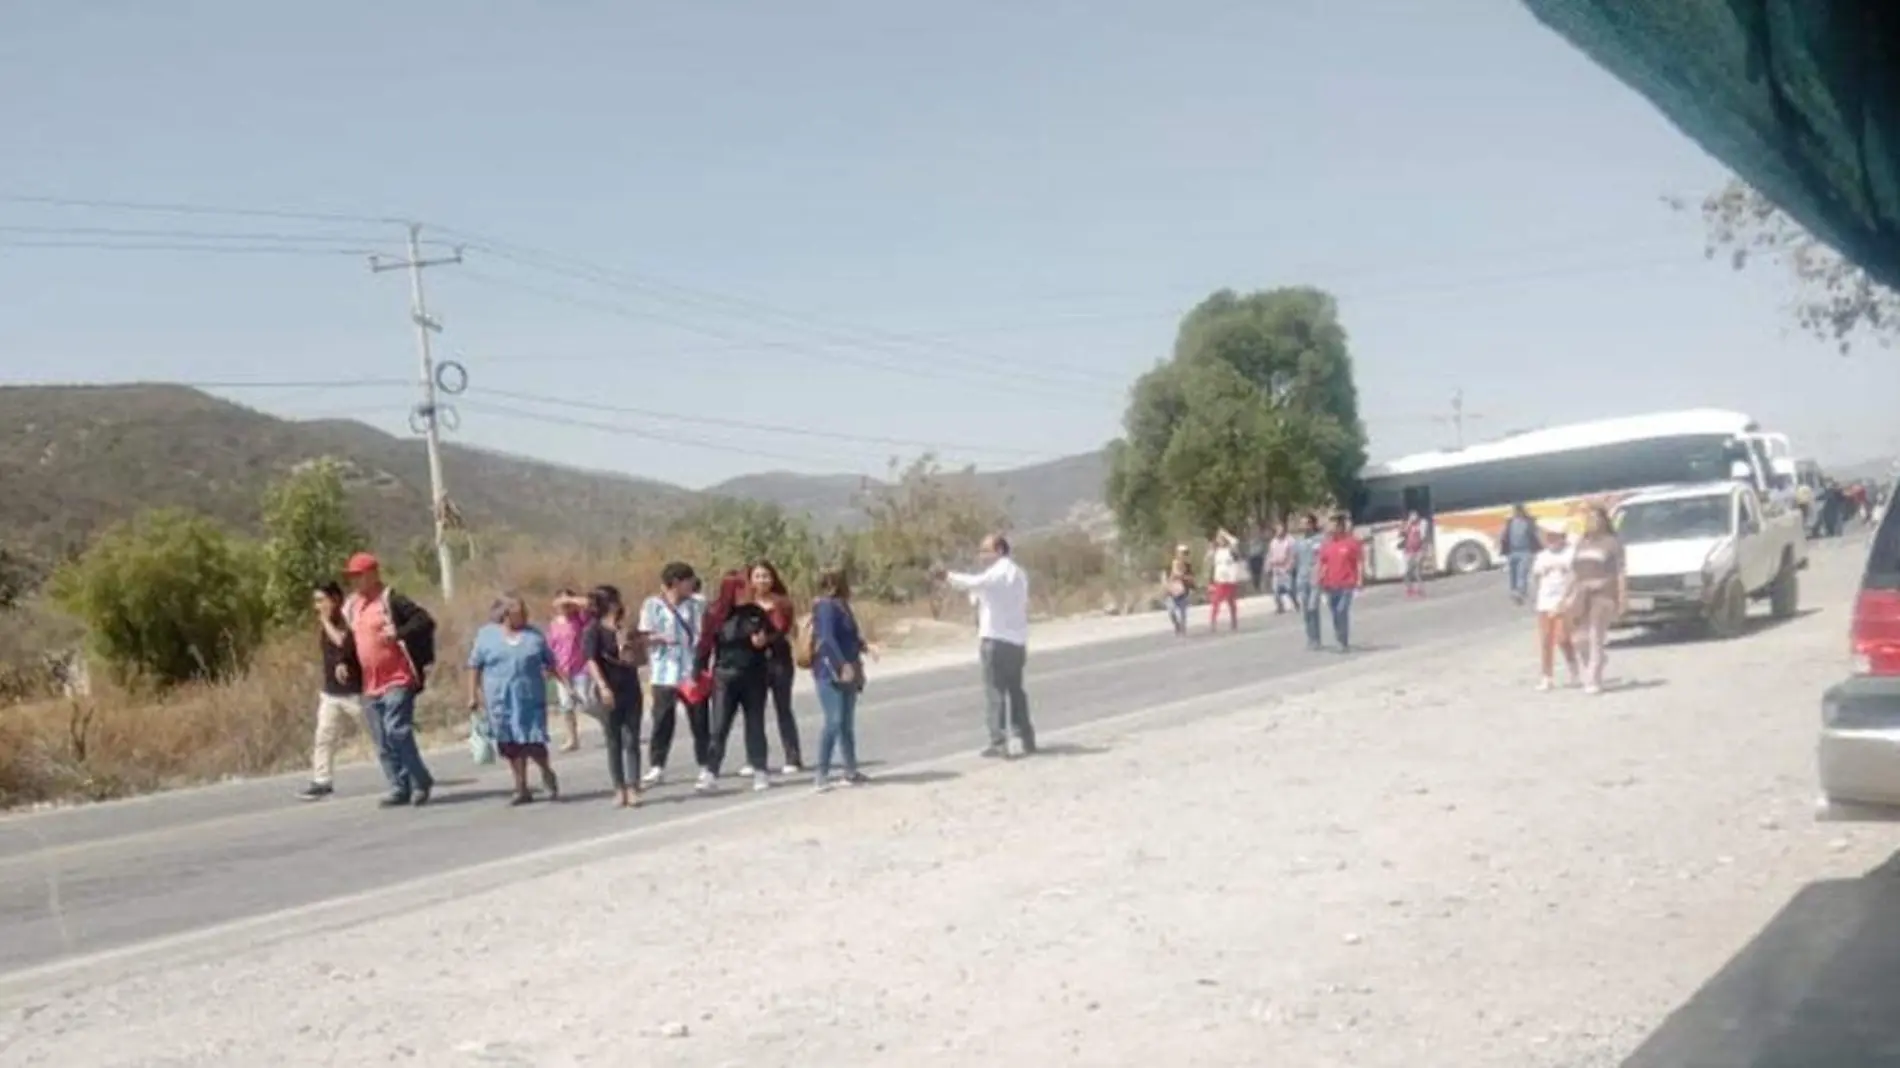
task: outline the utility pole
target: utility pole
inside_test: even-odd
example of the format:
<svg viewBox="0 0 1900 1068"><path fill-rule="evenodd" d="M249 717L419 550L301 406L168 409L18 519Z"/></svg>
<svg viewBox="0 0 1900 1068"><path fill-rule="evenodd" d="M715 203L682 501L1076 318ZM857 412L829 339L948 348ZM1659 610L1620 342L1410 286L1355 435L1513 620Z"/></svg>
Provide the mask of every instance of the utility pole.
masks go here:
<svg viewBox="0 0 1900 1068"><path fill-rule="evenodd" d="M412 300L411 318L416 330L422 399L412 413L411 426L424 435L431 488L433 530L439 573L439 583L445 600L454 596L453 566L447 530L450 509L444 479L440 448L441 410L438 404L437 370L431 347L431 335L442 330L441 323L428 315L421 272L427 267L462 263L462 250L458 247L453 256L424 260L421 253L421 223L410 222L407 228L407 258L402 261L387 261L377 256L371 256L370 265L372 272L407 269L410 276Z"/></svg>
<svg viewBox="0 0 1900 1068"><path fill-rule="evenodd" d="M1456 448L1461 449L1465 446L1465 425L1467 420L1476 420L1484 418L1481 414L1465 412L1463 389L1459 388L1454 393L1451 400L1449 416L1436 417L1435 421L1450 424L1453 428Z"/></svg>

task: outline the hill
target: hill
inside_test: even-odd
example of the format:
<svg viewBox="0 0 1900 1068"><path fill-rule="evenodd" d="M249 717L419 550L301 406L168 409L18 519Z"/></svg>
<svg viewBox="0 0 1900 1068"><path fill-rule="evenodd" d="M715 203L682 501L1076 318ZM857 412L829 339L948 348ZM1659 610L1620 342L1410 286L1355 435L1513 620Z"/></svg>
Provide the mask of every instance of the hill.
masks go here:
<svg viewBox="0 0 1900 1068"><path fill-rule="evenodd" d="M256 530L261 495L269 484L301 464L327 457L342 461L356 512L385 551L397 551L430 532L426 454L421 442L350 421L296 421L280 418L185 387L142 385L0 387L0 537L43 565L86 545L101 529L146 507L181 506L203 512L241 530ZM458 445L444 446L453 499L472 529L513 531L572 543L584 531L599 531L604 540L655 529L704 498L704 494L661 481L575 468ZM977 473L972 478L1005 502L1019 531L1047 528L1075 514L1098 512L1106 460L1094 453L1008 471ZM867 481L852 475L809 476L780 472L741 477L704 493L771 501L826 526L850 525L862 518L856 507Z"/></svg>

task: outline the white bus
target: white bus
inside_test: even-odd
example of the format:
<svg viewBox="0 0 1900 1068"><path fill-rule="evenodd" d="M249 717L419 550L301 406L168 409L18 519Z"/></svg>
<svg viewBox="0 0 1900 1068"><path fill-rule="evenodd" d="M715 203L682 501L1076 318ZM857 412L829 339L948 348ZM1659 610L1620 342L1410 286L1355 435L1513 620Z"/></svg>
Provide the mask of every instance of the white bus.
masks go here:
<svg viewBox="0 0 1900 1068"><path fill-rule="evenodd" d="M1427 564L1439 572L1468 573L1494 566L1500 557L1499 538L1514 505L1522 502L1543 526L1578 528L1577 506L1587 501L1610 506L1627 494L1655 486L1743 477L1767 498L1773 480L1767 445L1753 420L1741 413L1714 409L1698 409L1587 422L1531 431L1459 449L1416 454L1366 468L1350 504L1354 524L1367 545L1367 578L1396 578L1404 572L1397 534L1407 513L1416 512L1430 521L1431 551Z"/></svg>

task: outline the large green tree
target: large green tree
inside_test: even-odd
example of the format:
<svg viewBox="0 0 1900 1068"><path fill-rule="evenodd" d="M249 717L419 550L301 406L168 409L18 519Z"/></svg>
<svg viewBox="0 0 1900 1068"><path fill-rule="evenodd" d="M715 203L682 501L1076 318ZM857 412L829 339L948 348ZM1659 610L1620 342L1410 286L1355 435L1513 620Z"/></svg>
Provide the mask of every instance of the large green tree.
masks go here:
<svg viewBox="0 0 1900 1068"><path fill-rule="evenodd" d="M1137 545L1155 544L1186 530L1203 533L1222 526L1234 529L1332 499L1344 501L1365 459L1365 440L1346 336L1333 299L1321 290L1298 286L1240 295L1226 289L1215 293L1187 314L1180 326L1172 358L1137 380L1124 419L1125 436L1111 446L1108 496L1125 538Z"/></svg>

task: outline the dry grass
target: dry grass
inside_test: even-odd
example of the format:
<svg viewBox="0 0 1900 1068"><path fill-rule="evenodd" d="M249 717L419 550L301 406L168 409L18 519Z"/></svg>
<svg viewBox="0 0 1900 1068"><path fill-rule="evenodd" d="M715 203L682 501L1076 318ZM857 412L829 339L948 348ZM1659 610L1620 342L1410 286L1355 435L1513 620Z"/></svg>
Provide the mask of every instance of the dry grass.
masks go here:
<svg viewBox="0 0 1900 1068"><path fill-rule="evenodd" d="M308 765L319 679L315 633L292 633L278 637L261 653L245 677L231 683L188 685L159 697L128 691L96 677L90 696L74 700L42 700L0 708L0 808L51 801L100 800L232 778L288 772ZM426 594L416 594L438 619L438 663L417 715L426 743L446 743L463 735L467 718L461 702L464 654L495 593L504 588L521 593L541 612L556 588L606 582L618 585L629 600L644 596L667 558L660 551L636 549L617 559L584 552L510 550L460 576L458 596L449 604ZM1106 570L1087 567L1060 568L1053 559L1026 559L1072 581L1038 583L1035 611L1045 617L1126 610L1132 589ZM859 616L869 634L892 648L947 638L945 627L910 627L904 621L933 615L929 605L898 606L861 604ZM959 624L973 621L958 601L937 607L944 620Z"/></svg>

